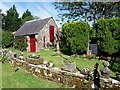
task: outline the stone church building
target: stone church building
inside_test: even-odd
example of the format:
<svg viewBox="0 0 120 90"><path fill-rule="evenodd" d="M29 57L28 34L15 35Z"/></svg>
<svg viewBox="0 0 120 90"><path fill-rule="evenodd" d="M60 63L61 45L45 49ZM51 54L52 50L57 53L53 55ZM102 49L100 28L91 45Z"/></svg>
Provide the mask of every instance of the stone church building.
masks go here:
<svg viewBox="0 0 120 90"><path fill-rule="evenodd" d="M55 42L56 40L56 35L58 31L58 29L57 25L52 17L50 17L50 18L34 20L28 21L24 24L16 31L14 35L17 36L25 36L27 39L28 46L27 49L28 52L39 52L41 49L48 48L50 44Z"/></svg>

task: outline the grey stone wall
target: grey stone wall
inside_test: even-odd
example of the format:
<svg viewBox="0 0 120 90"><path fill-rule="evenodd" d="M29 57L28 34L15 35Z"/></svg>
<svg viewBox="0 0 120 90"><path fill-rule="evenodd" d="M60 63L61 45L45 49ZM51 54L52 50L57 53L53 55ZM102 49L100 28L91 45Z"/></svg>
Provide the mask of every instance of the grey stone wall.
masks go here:
<svg viewBox="0 0 120 90"><path fill-rule="evenodd" d="M36 48L37 52L41 50L42 49L48 48L47 45L47 43L50 43L50 36L49 31L50 25L54 26L54 34L55 36L54 37L56 38L56 35L58 28L54 20L51 18L47 23L42 29L43 30L40 30L37 37L37 41ZM45 38L45 48L44 45L44 36Z"/></svg>

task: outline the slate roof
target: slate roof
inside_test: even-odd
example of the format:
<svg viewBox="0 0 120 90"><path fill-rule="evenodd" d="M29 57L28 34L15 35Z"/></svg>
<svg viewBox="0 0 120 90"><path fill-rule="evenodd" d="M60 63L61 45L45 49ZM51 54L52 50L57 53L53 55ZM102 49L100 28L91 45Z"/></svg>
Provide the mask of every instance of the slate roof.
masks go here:
<svg viewBox="0 0 120 90"><path fill-rule="evenodd" d="M49 18L37 20L34 20L28 21L24 24L16 31L14 35L17 36L23 36L35 34L39 34L38 33L50 19L51 18L53 18L51 17Z"/></svg>

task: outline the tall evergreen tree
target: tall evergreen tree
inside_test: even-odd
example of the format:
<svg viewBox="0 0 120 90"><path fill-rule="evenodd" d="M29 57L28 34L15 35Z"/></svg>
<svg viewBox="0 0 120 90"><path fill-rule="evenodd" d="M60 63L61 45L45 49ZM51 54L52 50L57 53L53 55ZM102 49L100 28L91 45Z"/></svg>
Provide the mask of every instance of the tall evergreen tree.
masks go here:
<svg viewBox="0 0 120 90"><path fill-rule="evenodd" d="M33 18L33 17L30 11L28 9L23 13L22 18L23 19L29 16Z"/></svg>
<svg viewBox="0 0 120 90"><path fill-rule="evenodd" d="M20 26L20 19L18 18L19 16L18 11L17 13L16 6L14 5L7 11L7 15L5 17L5 31L13 32L17 30L18 30L18 29Z"/></svg>
<svg viewBox="0 0 120 90"><path fill-rule="evenodd" d="M2 13L2 18L3 16L2 23L2 30L5 31L5 15L6 14Z"/></svg>
<svg viewBox="0 0 120 90"><path fill-rule="evenodd" d="M23 24L27 21L35 19L34 18L29 10L27 9L23 14L21 20L21 24Z"/></svg>

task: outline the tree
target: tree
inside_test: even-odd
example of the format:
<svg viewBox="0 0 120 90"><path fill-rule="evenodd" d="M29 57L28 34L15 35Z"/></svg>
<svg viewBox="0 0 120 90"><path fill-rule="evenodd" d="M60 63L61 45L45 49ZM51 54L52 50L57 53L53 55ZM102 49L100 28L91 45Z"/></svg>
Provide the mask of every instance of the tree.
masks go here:
<svg viewBox="0 0 120 90"><path fill-rule="evenodd" d="M19 15L16 9L15 5L12 6L14 7L12 7L7 11L7 15L5 17L5 31L8 31L13 32L17 30L18 30L18 29L20 26L20 21L19 17L18 19Z"/></svg>
<svg viewBox="0 0 120 90"><path fill-rule="evenodd" d="M60 14L64 17L69 19L73 19L76 20L80 19L81 15L85 14L84 13L82 6L85 4L82 2L54 2L53 4L55 7L55 9L58 9L59 13ZM62 13L61 11L66 11Z"/></svg>
<svg viewBox="0 0 120 90"><path fill-rule="evenodd" d="M97 43L99 47L99 49L100 51L105 53L109 55L111 55L116 52L118 51L117 48L118 42L114 39L110 30L110 26L108 20L107 20L103 18L100 19L96 21L98 22L94 25L94 30L96 30L96 33Z"/></svg>
<svg viewBox="0 0 120 90"><path fill-rule="evenodd" d="M3 23L2 24L3 16L1 12L2 10L0 8L0 37L2 36L2 25ZM2 46L2 38L0 38L0 45L0 49Z"/></svg>
<svg viewBox="0 0 120 90"><path fill-rule="evenodd" d="M116 49L120 50L120 30L119 32L120 28L120 18L110 18L112 19L108 19L110 20L108 21L110 26L110 30L112 34L112 37L116 40L117 44L117 45Z"/></svg>
<svg viewBox="0 0 120 90"><path fill-rule="evenodd" d="M34 19L30 16L29 16L25 17L25 18L21 20L21 23L22 25L27 21L33 20Z"/></svg>
<svg viewBox="0 0 120 90"><path fill-rule="evenodd" d="M90 7L89 7L89 10L91 12L91 15L93 16L94 19L98 19L102 17L102 18L110 18L112 17L115 16L115 17L119 17L119 15L117 14L119 11L118 10L120 8L120 6L118 5L119 2L105 2L105 1L104 2L94 2L94 3L89 3L89 5ZM93 13L92 13L93 12ZM95 16L96 15L96 16ZM95 18L94 18L95 17Z"/></svg>
<svg viewBox="0 0 120 90"><path fill-rule="evenodd" d="M29 16L33 18L33 16L32 16L30 11L28 9L23 13L22 18L23 19Z"/></svg>
<svg viewBox="0 0 120 90"><path fill-rule="evenodd" d="M14 37L12 33L7 31L8 32L4 31L2 33L2 47L5 48L13 47L14 39Z"/></svg>
<svg viewBox="0 0 120 90"><path fill-rule="evenodd" d="M108 20L110 26L110 30L112 33L113 38L117 38L120 33L118 31L120 28L120 18L112 18Z"/></svg>
<svg viewBox="0 0 120 90"><path fill-rule="evenodd" d="M2 13L3 18L2 21L2 30L5 31L5 15L6 14Z"/></svg>
<svg viewBox="0 0 120 90"><path fill-rule="evenodd" d="M33 17L34 20L41 19L40 17L36 16Z"/></svg>
<svg viewBox="0 0 120 90"><path fill-rule="evenodd" d="M27 9L23 14L21 20L21 22L23 25L26 21L33 20L34 17L32 16L31 12Z"/></svg>
<svg viewBox="0 0 120 90"><path fill-rule="evenodd" d="M117 47L116 48L118 51L115 53L113 53L110 61L110 67L113 71L117 71L120 72L119 67L120 69L119 61L120 63L120 54L119 56L120 50L120 18L113 18L109 19L110 30L112 33L113 38L114 38L117 43L116 44Z"/></svg>
<svg viewBox="0 0 120 90"><path fill-rule="evenodd" d="M60 14L64 17L70 19L78 20L82 18L86 20L84 21L94 21L94 24L96 20L102 17L105 18L110 18L114 16L115 17L120 17L120 15L117 13L120 13L120 6L119 2L54 2L53 5L55 6L55 10L56 8L59 12L59 14Z"/></svg>
<svg viewBox="0 0 120 90"><path fill-rule="evenodd" d="M88 23L82 21L76 22L72 21L72 22L65 23L62 27L62 33L61 31L62 35L61 39L62 43L61 41L61 47L64 49L69 50L70 53L70 51L75 54L80 50L81 52L82 50L82 52L87 50L88 44L89 38L88 40L90 26L89 25Z"/></svg>

